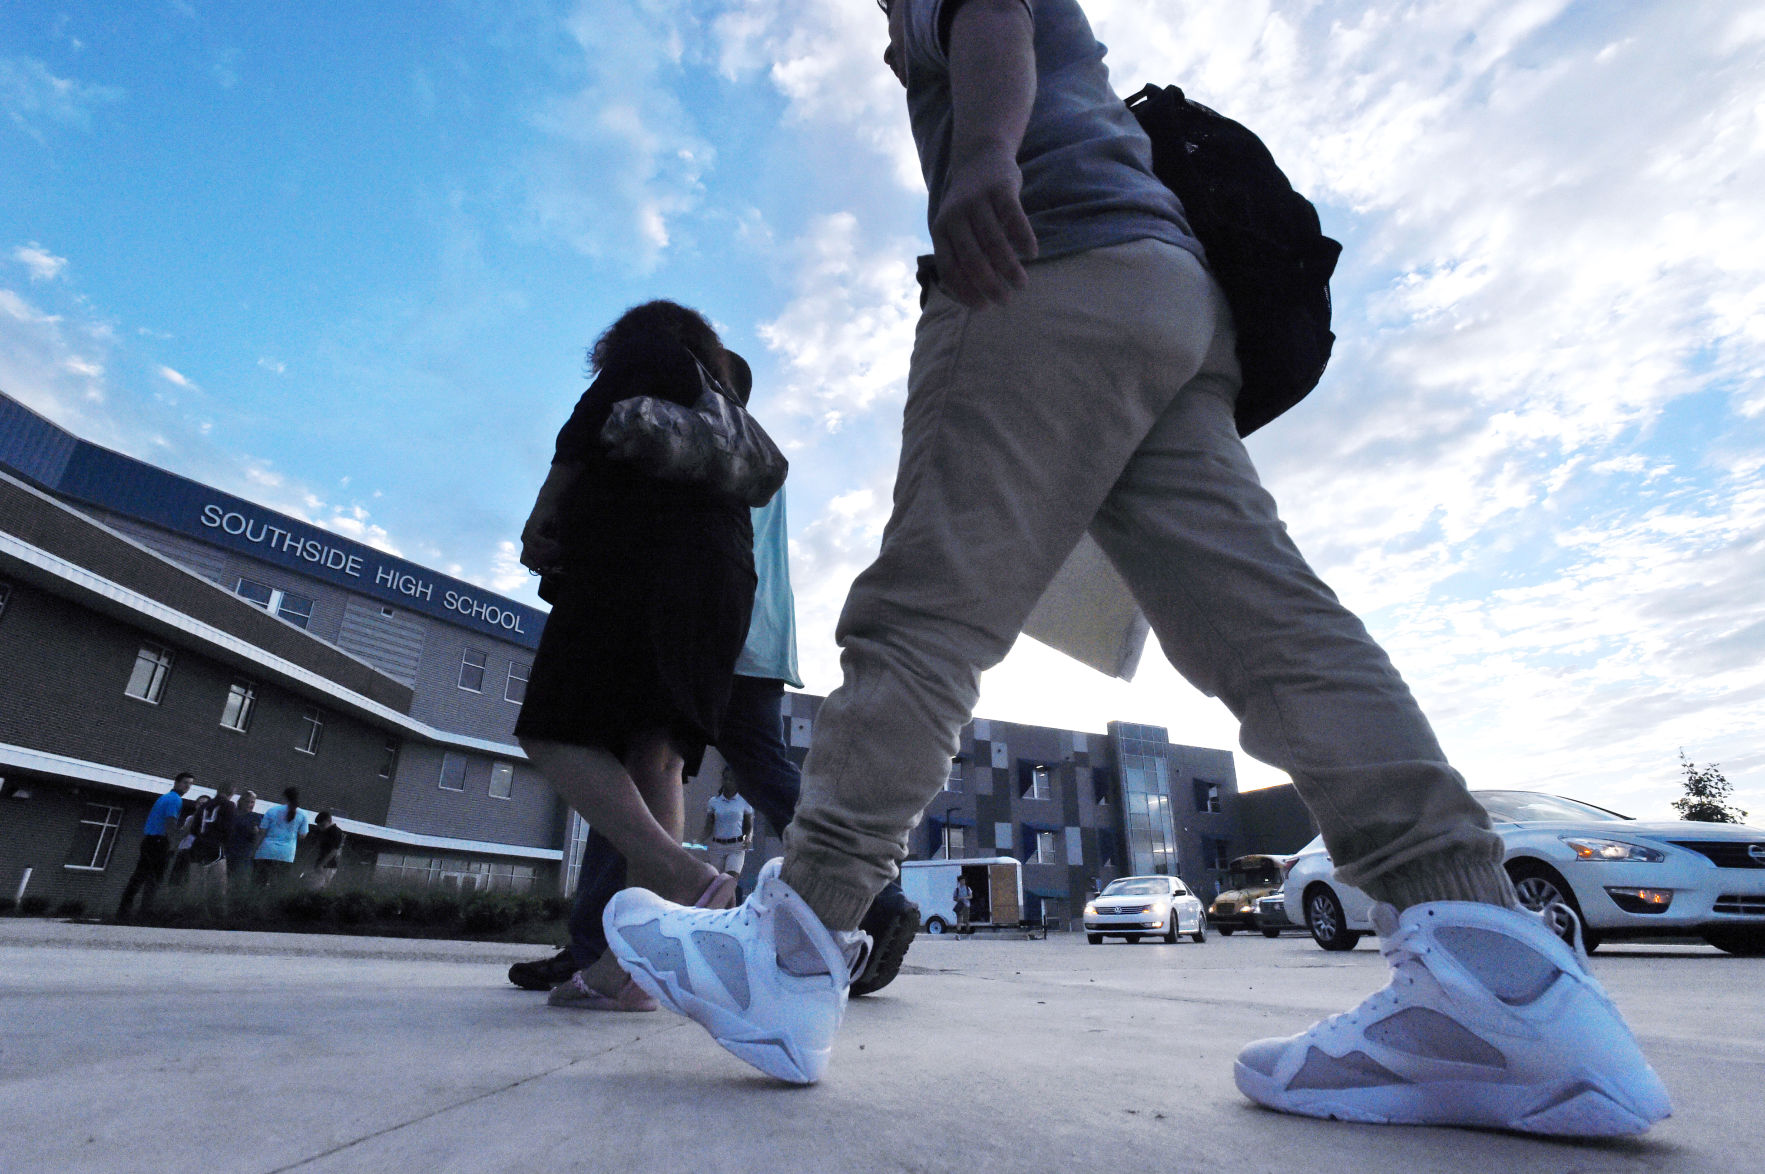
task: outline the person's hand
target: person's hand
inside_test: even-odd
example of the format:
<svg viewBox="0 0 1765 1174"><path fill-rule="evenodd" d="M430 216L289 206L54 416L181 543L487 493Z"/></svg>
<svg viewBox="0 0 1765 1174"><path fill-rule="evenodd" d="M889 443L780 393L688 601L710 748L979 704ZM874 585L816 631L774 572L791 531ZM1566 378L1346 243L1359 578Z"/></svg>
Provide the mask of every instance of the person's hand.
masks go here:
<svg viewBox="0 0 1765 1174"><path fill-rule="evenodd" d="M560 536L560 529L555 510L545 505L536 505L522 532L522 547L520 563L536 573L544 574L560 570L564 554Z"/></svg>
<svg viewBox="0 0 1765 1174"><path fill-rule="evenodd" d="M1037 256L1037 242L1020 200L1022 177L1014 156L1003 148L984 148L959 153L953 162L948 185L931 231L941 287L960 303L972 309L1007 302L1013 290L1024 287L1028 278L1022 262Z"/></svg>

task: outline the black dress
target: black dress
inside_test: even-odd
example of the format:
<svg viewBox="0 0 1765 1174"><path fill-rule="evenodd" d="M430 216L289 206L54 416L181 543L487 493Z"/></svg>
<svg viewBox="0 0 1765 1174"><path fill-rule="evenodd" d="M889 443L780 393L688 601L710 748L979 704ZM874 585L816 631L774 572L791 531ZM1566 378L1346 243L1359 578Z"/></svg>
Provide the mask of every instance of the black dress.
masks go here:
<svg viewBox="0 0 1765 1174"><path fill-rule="evenodd" d="M705 745L715 741L728 702L734 666L747 636L756 585L750 510L694 485L654 481L604 456L597 437L613 402L647 394L691 406L700 390L696 364L684 345L665 337L647 335L611 352L559 435L554 460L583 466L560 508L564 571L547 579L546 593L552 603L515 730L518 736L603 748L623 760L634 736L647 730L664 729L692 775L697 772Z"/></svg>

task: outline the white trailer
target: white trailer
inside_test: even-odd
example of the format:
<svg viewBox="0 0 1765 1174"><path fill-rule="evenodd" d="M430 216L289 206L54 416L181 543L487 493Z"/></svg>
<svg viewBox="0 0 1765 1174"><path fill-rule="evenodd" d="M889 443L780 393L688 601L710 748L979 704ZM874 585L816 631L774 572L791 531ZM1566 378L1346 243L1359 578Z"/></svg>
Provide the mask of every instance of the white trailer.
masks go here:
<svg viewBox="0 0 1765 1174"><path fill-rule="evenodd" d="M953 896L959 874L966 879L972 892L970 925L985 928L1017 927L1022 923L1023 898L1020 862L1012 857L997 857L903 862L900 866L900 882L907 897L920 907L923 931L938 935L955 929L957 925Z"/></svg>

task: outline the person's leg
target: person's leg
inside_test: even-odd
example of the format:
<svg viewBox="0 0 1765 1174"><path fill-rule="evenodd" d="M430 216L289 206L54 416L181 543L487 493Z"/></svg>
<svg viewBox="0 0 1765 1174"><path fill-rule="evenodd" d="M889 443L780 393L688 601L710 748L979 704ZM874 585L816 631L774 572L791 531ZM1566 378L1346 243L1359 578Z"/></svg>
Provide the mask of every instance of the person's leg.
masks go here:
<svg viewBox="0 0 1765 1174"><path fill-rule="evenodd" d="M522 744L530 759L570 806L625 856L630 883L675 899L693 900L704 887L708 867L681 847L683 812L677 756L661 734L634 741L634 749L628 759L631 771L607 750L524 738ZM672 789L656 774L670 755L675 760Z"/></svg>
<svg viewBox="0 0 1765 1174"><path fill-rule="evenodd" d="M929 301L915 342L895 503L878 558L855 582L837 627L845 681L820 707L795 820L787 831L784 879L833 931L853 928L905 853L906 835L946 778L961 726L973 712L980 672L1002 660L1049 581L1082 536L1139 443L1179 389L1199 368L1215 328L1204 269L1186 252L1148 241L1034 264L1028 285L1009 304L970 312L940 293Z"/></svg>
<svg viewBox="0 0 1765 1174"><path fill-rule="evenodd" d="M626 861L598 830L591 827L585 846L576 893L569 922L570 952L579 969L589 967L604 954L607 946L601 917L607 903L618 891L626 887Z"/></svg>
<svg viewBox="0 0 1765 1174"><path fill-rule="evenodd" d="M1313 573L1288 535L1237 434L1232 411L1238 378L1231 331L1222 330L1198 378L1184 388L1134 455L1091 530L1137 597L1170 661L1202 692L1221 699L1241 723L1241 744L1252 756L1288 772L1315 817L1342 879L1400 907L1431 900L1474 900L1516 905L1501 863L1502 845L1482 809L1450 766L1406 684L1362 624Z"/></svg>
<svg viewBox="0 0 1765 1174"><path fill-rule="evenodd" d="M167 865L170 845L164 836L146 836L142 838L140 851L135 868L128 881L118 907L117 920L126 920L136 896L140 896L139 912L144 916L150 913Z"/></svg>
<svg viewBox="0 0 1765 1174"><path fill-rule="evenodd" d="M670 890L644 885L665 898L690 904L705 894L707 881L719 875L680 846L684 829L683 760L664 732L657 731L635 736L623 767L655 826L667 834L669 849L690 866L685 883L680 883L675 872L651 865L649 875L669 876ZM606 996L615 996L628 984L629 976L611 953L604 953L580 973L583 985ZM627 855L627 873L639 874L639 856ZM585 811L583 817L594 821ZM610 832L608 839L618 841Z"/></svg>
<svg viewBox="0 0 1765 1174"><path fill-rule="evenodd" d="M800 771L790 757L784 741L781 703L785 686L782 680L737 676L734 681L715 747L735 775L738 793L770 824L776 834L781 834L794 814L801 788Z"/></svg>

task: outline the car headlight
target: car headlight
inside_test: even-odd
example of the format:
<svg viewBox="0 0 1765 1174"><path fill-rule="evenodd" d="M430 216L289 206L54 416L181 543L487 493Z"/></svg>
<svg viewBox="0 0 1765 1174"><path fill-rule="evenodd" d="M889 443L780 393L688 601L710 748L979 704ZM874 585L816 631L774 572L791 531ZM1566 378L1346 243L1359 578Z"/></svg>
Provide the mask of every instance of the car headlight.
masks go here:
<svg viewBox="0 0 1765 1174"><path fill-rule="evenodd" d="M1162 918L1169 913L1170 906L1168 901L1161 900L1153 903L1151 910L1154 916Z"/></svg>
<svg viewBox="0 0 1765 1174"><path fill-rule="evenodd" d="M1623 841L1602 838L1562 836L1561 840L1573 851L1578 860L1609 862L1640 862L1657 863L1665 860L1665 854L1659 850Z"/></svg>
<svg viewBox="0 0 1765 1174"><path fill-rule="evenodd" d="M1097 912L1095 904L1091 903L1087 903L1084 908L1084 914L1087 916L1096 916Z"/></svg>

